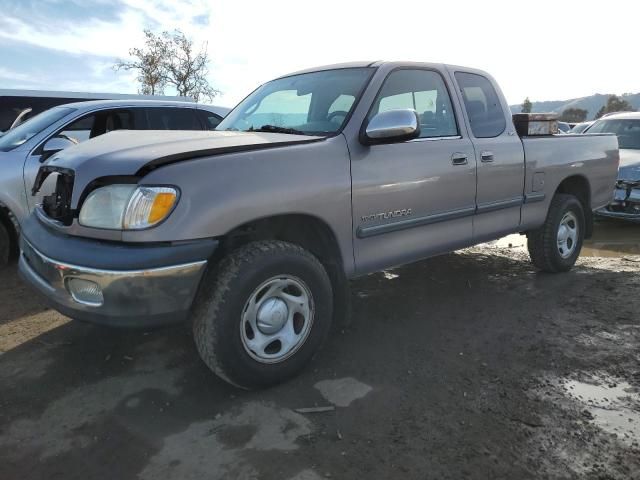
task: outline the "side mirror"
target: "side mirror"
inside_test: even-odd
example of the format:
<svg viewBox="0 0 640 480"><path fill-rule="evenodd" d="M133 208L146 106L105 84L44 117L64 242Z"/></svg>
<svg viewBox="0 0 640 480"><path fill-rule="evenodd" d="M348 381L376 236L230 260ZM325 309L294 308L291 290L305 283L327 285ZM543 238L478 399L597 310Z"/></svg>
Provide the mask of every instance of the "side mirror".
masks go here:
<svg viewBox="0 0 640 480"><path fill-rule="evenodd" d="M76 145L77 143L67 137L58 136L50 139L44 144L42 148L42 152L41 161L43 161L50 157L56 153L69 147Z"/></svg>
<svg viewBox="0 0 640 480"><path fill-rule="evenodd" d="M418 115L415 110L408 109L402 110L391 110L382 112L375 115L367 124L363 137L364 143L369 144L398 142L408 140L419 137L420 131L420 125Z"/></svg>

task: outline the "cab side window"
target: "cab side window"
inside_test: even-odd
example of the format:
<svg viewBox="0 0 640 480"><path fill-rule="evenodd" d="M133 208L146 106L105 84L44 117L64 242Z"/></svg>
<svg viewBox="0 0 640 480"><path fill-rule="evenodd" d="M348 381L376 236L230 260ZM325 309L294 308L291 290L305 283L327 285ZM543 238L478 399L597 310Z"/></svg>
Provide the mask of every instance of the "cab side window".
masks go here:
<svg viewBox="0 0 640 480"><path fill-rule="evenodd" d="M171 108L159 107L157 108L148 108L149 129L154 130L202 130L203 128L199 120L196 115L196 110L189 108Z"/></svg>
<svg viewBox="0 0 640 480"><path fill-rule="evenodd" d="M418 113L421 129L420 138L458 136L458 131L450 97L444 81L439 73L430 70L410 69L402 69L391 72L386 79L370 114L370 118L376 114L384 111L398 109L413 109Z"/></svg>
<svg viewBox="0 0 640 480"><path fill-rule="evenodd" d="M121 130L135 129L134 118L133 113L129 110L108 110L106 111L100 111L83 117L75 121L68 125L61 131L56 134L71 138L79 143L112 131Z"/></svg>
<svg viewBox="0 0 640 480"><path fill-rule="evenodd" d="M462 72L456 72L455 77L461 91L465 107L473 134L476 138L489 138L496 137L503 133L506 128L506 124L505 115L500 103L498 95L491 83L488 79L481 75Z"/></svg>

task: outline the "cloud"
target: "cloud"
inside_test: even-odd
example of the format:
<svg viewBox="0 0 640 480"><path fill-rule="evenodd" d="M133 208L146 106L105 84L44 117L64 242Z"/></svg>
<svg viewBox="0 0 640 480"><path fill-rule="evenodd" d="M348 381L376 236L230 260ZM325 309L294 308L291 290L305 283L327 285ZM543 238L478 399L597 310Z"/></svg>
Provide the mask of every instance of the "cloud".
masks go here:
<svg viewBox="0 0 640 480"><path fill-rule="evenodd" d="M111 69L112 61L108 58L87 54L69 53L21 43L7 39L4 43L2 50L3 57L0 63L0 87L6 88L55 90L66 90L96 92L136 93L135 81L131 74L124 72L116 73Z"/></svg>
<svg viewBox="0 0 640 480"><path fill-rule="evenodd" d="M55 49L69 53L79 53L110 57L125 56L131 46L139 44L143 41L143 29L148 28L155 30L171 30L179 28L192 34L194 21L202 29L206 28L209 12L206 1L196 0L176 2L164 0L120 0L112 3L100 0L62 2L50 0L42 10L35 8L32 2L10 2L9 7L0 20L0 38L18 41L45 48ZM53 4L59 8L51 8Z"/></svg>
<svg viewBox="0 0 640 480"><path fill-rule="evenodd" d="M22 72L16 71L2 67L0 67L0 81L27 83L31 82L32 80L31 76L27 74Z"/></svg>
<svg viewBox="0 0 640 480"><path fill-rule="evenodd" d="M252 1L170 0L3 0L3 13L0 19L0 43L12 42L39 48L43 57L56 51L60 69L42 78L43 86L51 78L56 78L58 88L80 85L120 88L123 93L137 89L125 72L115 74L107 68L117 58L126 58L130 47L143 44L143 28L151 28L155 31L181 29L199 45L207 43L211 59L211 82L224 93L215 103L231 106L263 82L280 75L311 66L345 61L387 59L443 62L479 67L492 73L503 87L510 103L519 103L527 95L533 100L578 97L598 91L637 91L640 66L630 53L636 43L635 23L640 11L640 5L622 0L609 0L605 11L625 13L616 17L616 22L602 22L602 2L585 0L577 8L575 3L540 0L524 13L519 2L459 0L456 4L407 0L401 7L390 7L388 1L349 2L344 0L325 0L321 8L310 8L309 4L295 0ZM4 45L0 52L0 65L15 72L33 72L37 66L17 66L6 60L13 54ZM581 35L595 34L589 41L581 41Z"/></svg>
<svg viewBox="0 0 640 480"><path fill-rule="evenodd" d="M195 17L202 30L206 27L208 16L207 1L184 1L177 5L173 2L162 0L89 0L85 2L80 0L64 1L52 0L41 2L27 0L23 2L10 1L0 21L0 40L3 44L0 54L0 63L4 68L0 75L1 87L55 89L128 93L136 93L135 74L121 71L116 73L111 68L117 58L127 58L129 48L143 43L143 29L166 30L181 29L191 34L194 29L190 26Z"/></svg>

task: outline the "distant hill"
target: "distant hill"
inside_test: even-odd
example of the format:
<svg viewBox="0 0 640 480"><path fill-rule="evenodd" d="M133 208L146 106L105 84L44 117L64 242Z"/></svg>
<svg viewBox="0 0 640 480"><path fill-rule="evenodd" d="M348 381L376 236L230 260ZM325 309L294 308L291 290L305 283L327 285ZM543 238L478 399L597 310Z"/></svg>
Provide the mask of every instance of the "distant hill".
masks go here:
<svg viewBox="0 0 640 480"><path fill-rule="evenodd" d="M532 112L555 112L559 114L567 108L576 108L585 109L589 112L587 116L587 120L592 120L600 108L604 106L610 94L597 94L586 97L560 101L532 101ZM619 96L630 103L636 110L640 110L640 92L633 94L625 94ZM521 104L510 106L512 113L519 113L521 110Z"/></svg>

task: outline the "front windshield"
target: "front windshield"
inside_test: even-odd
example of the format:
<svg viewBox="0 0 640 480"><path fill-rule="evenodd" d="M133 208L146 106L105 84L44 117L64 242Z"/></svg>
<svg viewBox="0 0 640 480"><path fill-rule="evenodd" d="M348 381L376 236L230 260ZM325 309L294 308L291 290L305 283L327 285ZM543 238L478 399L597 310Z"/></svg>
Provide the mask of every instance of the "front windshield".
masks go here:
<svg viewBox="0 0 640 480"><path fill-rule="evenodd" d="M600 120L588 129L586 133L614 133L618 136L619 149L640 149L640 120L626 119L609 119L605 120Z"/></svg>
<svg viewBox="0 0 640 480"><path fill-rule="evenodd" d="M50 109L35 116L28 120L24 123L5 133L0 139L0 151L10 151L20 146L37 134L73 111L73 108L61 107L56 107Z"/></svg>
<svg viewBox="0 0 640 480"><path fill-rule="evenodd" d="M295 75L275 80L261 86L238 105L218 126L215 130L268 131L314 135L324 135L338 132L342 127L373 72L372 68L345 68Z"/></svg>

